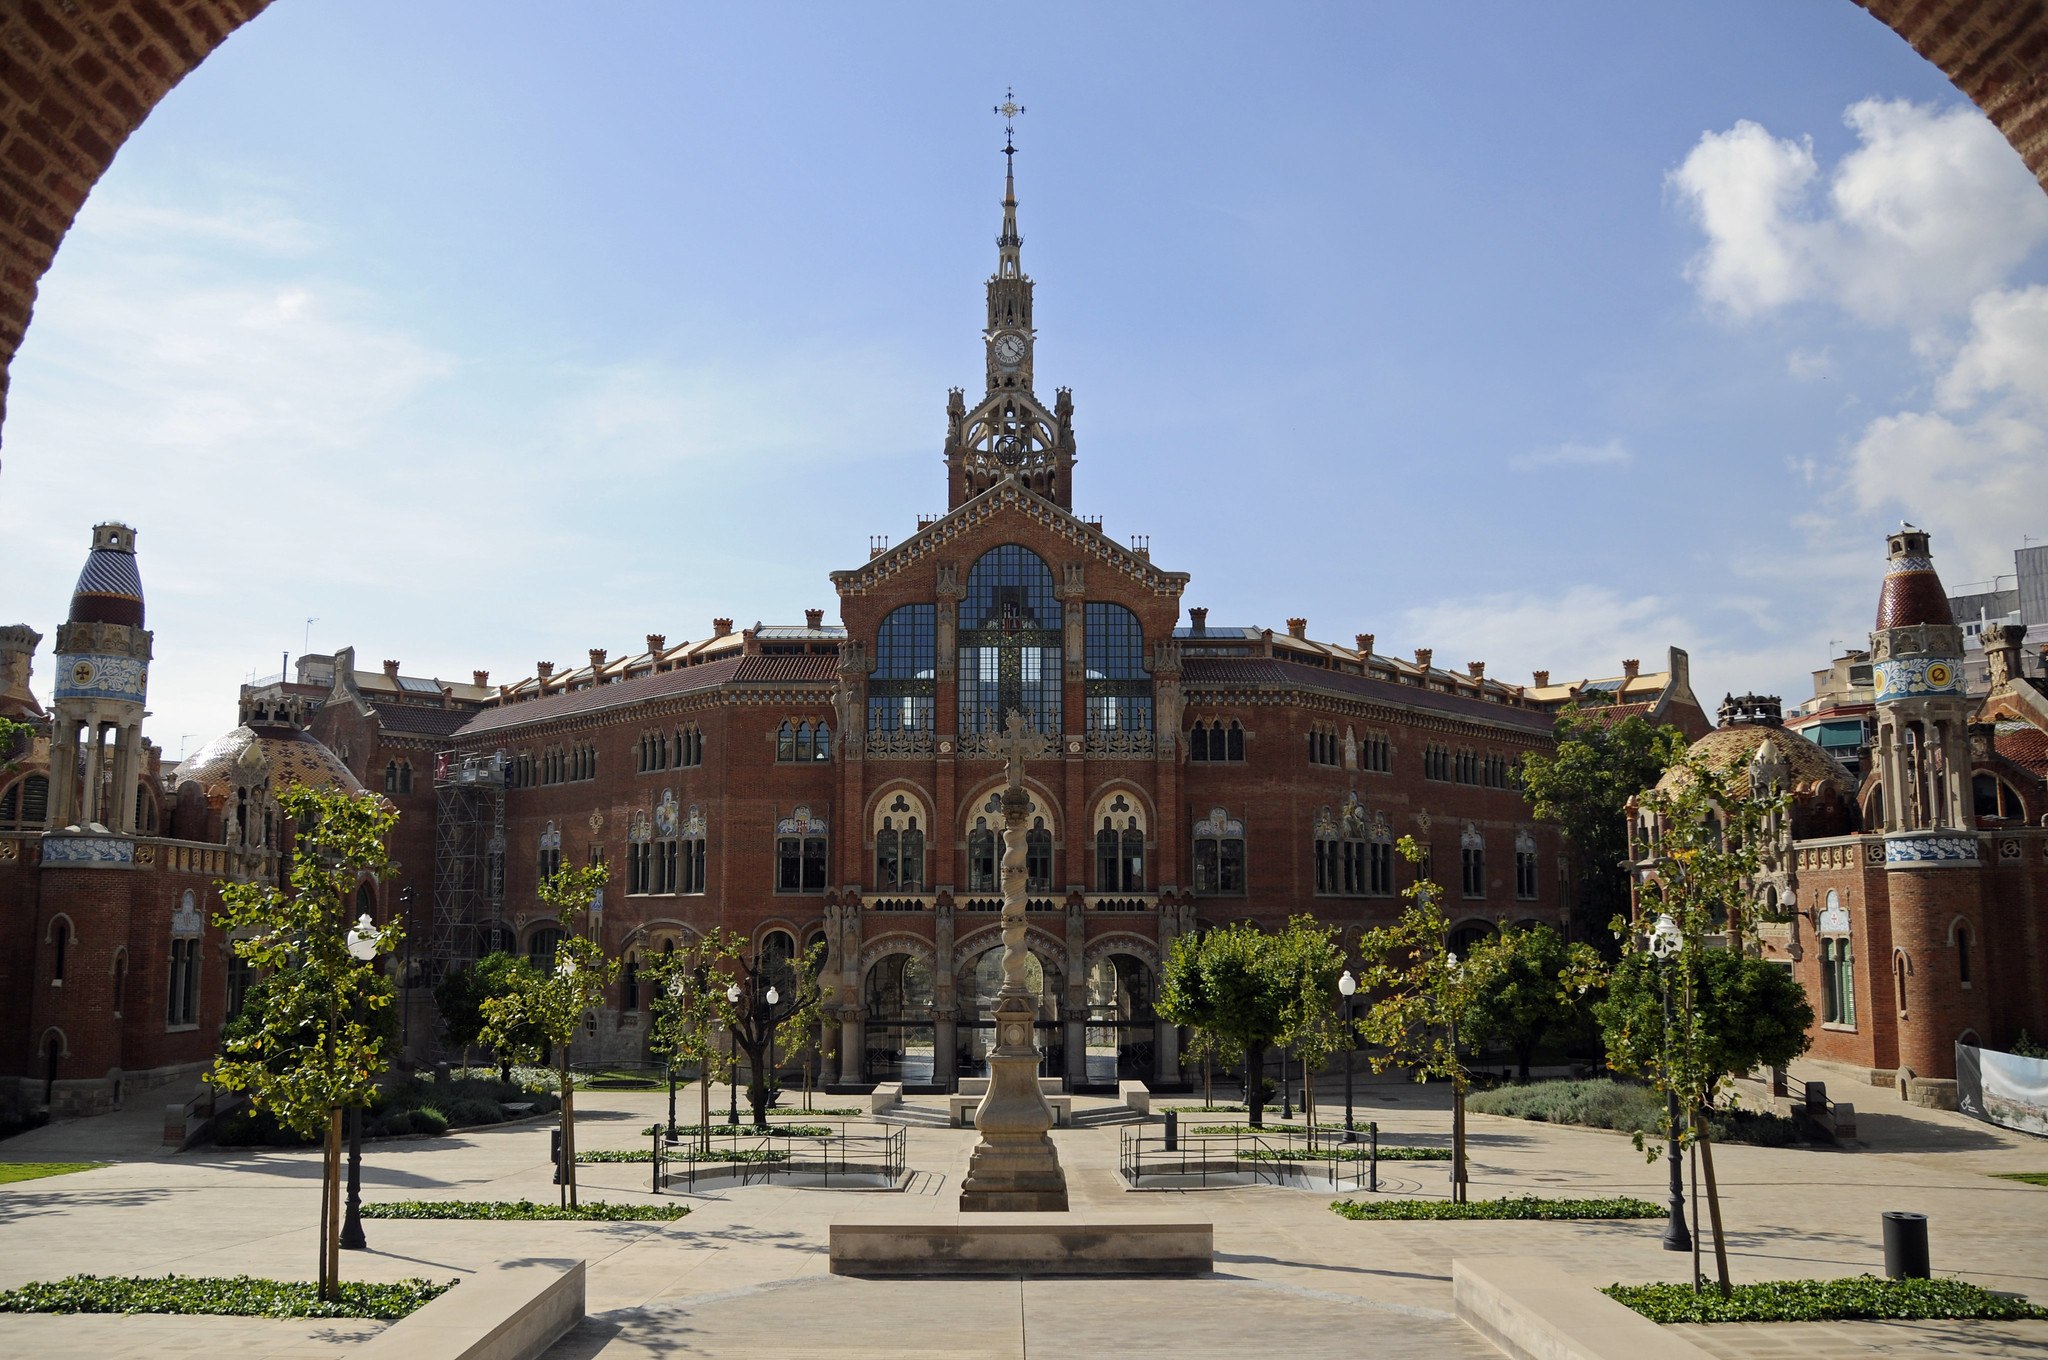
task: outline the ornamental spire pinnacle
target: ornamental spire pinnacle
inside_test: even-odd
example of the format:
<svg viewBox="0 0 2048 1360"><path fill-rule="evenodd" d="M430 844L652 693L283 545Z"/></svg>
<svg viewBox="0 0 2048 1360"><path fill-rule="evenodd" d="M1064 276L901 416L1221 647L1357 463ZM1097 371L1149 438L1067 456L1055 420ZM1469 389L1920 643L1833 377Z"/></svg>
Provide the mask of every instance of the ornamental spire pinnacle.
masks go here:
<svg viewBox="0 0 2048 1360"><path fill-rule="evenodd" d="M1014 185L1014 126L1016 117L1027 110L1015 100L1013 88L1006 88L1006 99L992 110L1004 119L1006 170L1003 227L999 240L999 278L1013 278L1021 276L1021 239L1016 220L1016 199Z"/></svg>

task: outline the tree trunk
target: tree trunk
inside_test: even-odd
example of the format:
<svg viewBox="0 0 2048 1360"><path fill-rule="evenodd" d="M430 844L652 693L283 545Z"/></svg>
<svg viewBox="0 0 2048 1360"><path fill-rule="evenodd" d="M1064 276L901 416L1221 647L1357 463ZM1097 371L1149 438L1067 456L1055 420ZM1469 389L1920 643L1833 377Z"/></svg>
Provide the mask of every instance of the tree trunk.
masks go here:
<svg viewBox="0 0 2048 1360"><path fill-rule="evenodd" d="M568 1048L565 1044L560 1051L558 1071L560 1086L560 1118L562 1133L561 1191L558 1202L573 1208L577 1205L573 1102L573 1083L569 1072Z"/></svg>
<svg viewBox="0 0 2048 1360"><path fill-rule="evenodd" d="M1707 1112L1703 1109L1696 1109L1694 1115L1695 1138L1701 1154L1701 1168L1704 1175L1716 1264L1719 1291L1724 1300L1731 1295L1731 1286L1724 1233L1712 1155Z"/></svg>
<svg viewBox="0 0 2048 1360"><path fill-rule="evenodd" d="M319 1292L323 1299L338 1299L340 1207L342 1112L338 1106L332 1108L323 1156L321 1266Z"/></svg>
<svg viewBox="0 0 2048 1360"><path fill-rule="evenodd" d="M1531 1070L1533 1054L1535 1045L1531 1043L1519 1048L1517 1052L1518 1082L1525 1085L1531 1081Z"/></svg>
<svg viewBox="0 0 2048 1360"><path fill-rule="evenodd" d="M1308 1127L1312 1129L1316 1127L1317 1121L1314 1092L1314 1077L1306 1057L1302 1061L1302 1107Z"/></svg>
<svg viewBox="0 0 2048 1360"><path fill-rule="evenodd" d="M700 1114L698 1140L700 1151L709 1153L710 1145L710 1063L708 1056L700 1065Z"/></svg>
<svg viewBox="0 0 2048 1360"><path fill-rule="evenodd" d="M1213 1109L1213 1084L1211 1055L1205 1050L1202 1057L1202 1065L1204 1092L1204 1103L1205 1109Z"/></svg>
<svg viewBox="0 0 2048 1360"><path fill-rule="evenodd" d="M1262 1129L1264 1108L1263 1071L1264 1046L1247 1043L1245 1047L1245 1078L1244 1082L1245 1098L1249 1125Z"/></svg>

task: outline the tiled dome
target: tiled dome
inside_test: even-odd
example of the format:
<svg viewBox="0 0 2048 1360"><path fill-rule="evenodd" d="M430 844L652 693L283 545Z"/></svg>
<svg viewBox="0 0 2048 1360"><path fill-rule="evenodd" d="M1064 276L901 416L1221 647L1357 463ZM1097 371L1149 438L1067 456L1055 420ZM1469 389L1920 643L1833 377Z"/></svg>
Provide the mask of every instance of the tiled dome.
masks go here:
<svg viewBox="0 0 2048 1360"><path fill-rule="evenodd" d="M236 782L236 767L250 761L260 761L275 790L295 784L337 790L351 795L364 792L363 786L328 747L306 732L291 727L265 727L260 731L242 725L208 744L177 767L176 783L196 782L210 799L225 796Z"/></svg>
<svg viewBox="0 0 2048 1360"><path fill-rule="evenodd" d="M1696 740L1688 750L1691 755L1703 758L1711 768L1732 774L1730 794L1746 798L1751 792L1749 769L1756 752L1769 740L1788 769L1793 792L1827 788L1853 800L1857 790L1857 780L1835 758L1811 740L1785 728L1760 724L1721 727ZM1682 766L1670 770L1659 780L1659 789L1677 787L1690 777Z"/></svg>
<svg viewBox="0 0 2048 1360"><path fill-rule="evenodd" d="M108 623L139 628L144 626L145 611L143 592L134 548L135 532L123 523L102 523L93 529L93 546L75 586L68 621L75 623Z"/></svg>
<svg viewBox="0 0 2048 1360"><path fill-rule="evenodd" d="M1887 572L1882 585L1874 627L1879 630L1920 625L1952 626L1954 621L1946 593L1932 563L1928 533L1908 526L1888 538Z"/></svg>

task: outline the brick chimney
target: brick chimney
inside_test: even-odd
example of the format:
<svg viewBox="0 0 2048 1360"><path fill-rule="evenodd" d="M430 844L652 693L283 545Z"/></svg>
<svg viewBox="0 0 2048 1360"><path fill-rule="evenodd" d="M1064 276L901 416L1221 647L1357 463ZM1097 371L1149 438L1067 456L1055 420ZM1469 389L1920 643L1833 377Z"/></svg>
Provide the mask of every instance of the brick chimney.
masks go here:
<svg viewBox="0 0 2048 1360"><path fill-rule="evenodd" d="M1306 639L1307 620L1305 617L1290 617L1287 621L1289 635L1296 639Z"/></svg>
<svg viewBox="0 0 2048 1360"><path fill-rule="evenodd" d="M730 636L733 631L734 620L728 617L713 619L713 638L721 638Z"/></svg>
<svg viewBox="0 0 2048 1360"><path fill-rule="evenodd" d="M1472 661L1467 663L1468 674L1475 680L1483 680L1485 676L1486 663L1482 661Z"/></svg>
<svg viewBox="0 0 2048 1360"><path fill-rule="evenodd" d="M1551 674L1550 670L1535 670L1533 674L1533 688L1546 688L1550 686Z"/></svg>
<svg viewBox="0 0 2048 1360"><path fill-rule="evenodd" d="M551 678L555 664L550 661L537 661L535 667L537 679L543 682Z"/></svg>
<svg viewBox="0 0 2048 1360"><path fill-rule="evenodd" d="M601 670L605 666L607 657L607 648L591 648L588 652L590 665L594 672Z"/></svg>
<svg viewBox="0 0 2048 1360"><path fill-rule="evenodd" d="M1373 652L1375 640L1375 633L1357 633L1355 637L1356 647L1362 657L1370 657Z"/></svg>
<svg viewBox="0 0 2048 1360"><path fill-rule="evenodd" d="M1209 611L1207 607L1192 607L1188 610L1192 632L1198 634L1206 633L1207 621Z"/></svg>
<svg viewBox="0 0 2048 1360"><path fill-rule="evenodd" d="M487 688L489 684L489 670L473 670L473 685L477 688Z"/></svg>
<svg viewBox="0 0 2048 1360"><path fill-rule="evenodd" d="M650 633L645 636L647 650L650 655L658 657L665 649L666 638L664 634L656 633Z"/></svg>
<svg viewBox="0 0 2048 1360"><path fill-rule="evenodd" d="M819 608L812 608L805 611L807 626L812 629L818 629L823 627L824 610Z"/></svg>
<svg viewBox="0 0 2048 1360"><path fill-rule="evenodd" d="M386 676L392 679L397 679L400 669L400 664L398 660L387 659L382 662L383 671Z"/></svg>
<svg viewBox="0 0 2048 1360"><path fill-rule="evenodd" d="M1626 659L1623 663L1624 676L1626 680L1632 681L1638 678L1641 663L1639 659Z"/></svg>
<svg viewBox="0 0 2048 1360"><path fill-rule="evenodd" d="M1426 671L1431 668L1433 657L1433 648L1417 648L1414 652L1414 658L1416 666Z"/></svg>

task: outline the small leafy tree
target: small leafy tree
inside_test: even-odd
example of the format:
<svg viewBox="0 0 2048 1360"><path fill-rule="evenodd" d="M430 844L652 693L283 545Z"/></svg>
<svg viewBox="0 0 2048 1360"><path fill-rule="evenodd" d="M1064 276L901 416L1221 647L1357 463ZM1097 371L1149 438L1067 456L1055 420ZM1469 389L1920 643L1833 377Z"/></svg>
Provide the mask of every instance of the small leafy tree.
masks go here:
<svg viewBox="0 0 2048 1360"><path fill-rule="evenodd" d="M1562 1038L1572 1033L1584 1015L1579 991L1564 981L1587 964L1578 953L1590 951L1590 946L1570 946L1548 925L1538 924L1523 928L1505 927L1474 944L1464 965L1472 971L1476 985L1474 1003L1462 1021L1461 1039L1474 1049L1498 1042L1515 1056L1518 1080L1528 1082L1534 1050L1547 1038Z"/></svg>
<svg viewBox="0 0 2048 1360"><path fill-rule="evenodd" d="M822 1003L820 976L825 949L821 942L806 954L784 960L760 953L738 954L733 961L737 971L727 990L726 1020L738 1049L747 1056L749 1077L747 1099L755 1128L767 1129L767 1113L780 1086L772 1069L774 1052L800 1049L817 1023ZM739 988L739 1002L730 1003L730 987Z"/></svg>
<svg viewBox="0 0 2048 1360"><path fill-rule="evenodd" d="M482 1039L485 1028L484 1003L492 998L507 996L532 982L536 972L528 961L505 951L496 951L449 972L433 990L447 1041L464 1049L463 1067L468 1068L468 1050ZM525 1031L508 1036L513 1042L493 1052L502 1080L509 1081L512 1063L536 1058L546 1049L546 1037L529 1026Z"/></svg>
<svg viewBox="0 0 2048 1360"><path fill-rule="evenodd" d="M1312 1126L1316 1120L1314 1075L1333 1055L1346 1049L1354 1032L1345 1022L1338 982L1346 962L1335 928L1320 926L1311 915L1293 916L1284 932L1269 938L1274 966L1283 977L1283 1011L1280 1042L1303 1062L1303 1107Z"/></svg>
<svg viewBox="0 0 2048 1360"><path fill-rule="evenodd" d="M1189 1037L1184 1050L1185 1055L1199 1061L1202 1069L1204 1102L1205 1108L1213 1108L1213 1068L1218 1065L1226 1066L1242 1061L1242 1047L1220 1033L1198 1025L1189 1029Z"/></svg>
<svg viewBox="0 0 2048 1360"><path fill-rule="evenodd" d="M1176 938L1163 968L1157 1010L1170 1021L1215 1035L1215 1042L1243 1053L1246 1103L1250 1125L1262 1128L1265 1099L1263 1068L1265 1052L1280 1036L1286 1024L1288 995L1286 970L1276 966L1270 936L1250 923L1242 922Z"/></svg>
<svg viewBox="0 0 2048 1360"><path fill-rule="evenodd" d="M390 1004L393 989L379 986L374 964L354 958L347 945L358 884L388 868L387 842L398 816L380 797L292 786L278 800L287 823L297 829L285 890L259 882L221 883L222 908L214 923L232 936L230 948L264 976L266 1000L248 1026L227 1037L210 1078L217 1087L248 1092L251 1105L308 1140L325 1135L318 1286L322 1298L338 1297L342 1110L368 1101L388 1060L388 1027L373 1027L370 1017ZM369 936L379 954L394 951L402 932L394 920Z"/></svg>
<svg viewBox="0 0 2048 1360"><path fill-rule="evenodd" d="M1654 785L1665 771L1685 755L1685 736L1675 727L1654 725L1634 713L1614 721L1601 704L1562 710L1554 725L1554 749L1525 754L1517 774L1536 816L1555 821L1575 851L1580 898L1574 905L1575 937L1611 951L1606 925L1614 915L1626 910L1629 899L1626 804Z"/></svg>
<svg viewBox="0 0 2048 1360"><path fill-rule="evenodd" d="M646 972L653 985L650 1048L671 1066L696 1064L700 1075L699 1142L708 1151L710 1118L709 1089L712 1079L730 1080L732 1063L728 1051L717 1039L731 1012L725 993L735 977L744 937L719 926L650 962Z"/></svg>
<svg viewBox="0 0 2048 1360"><path fill-rule="evenodd" d="M535 969L507 994L484 1000L481 1041L499 1052L516 1049L534 1032L544 1037L556 1053L561 1101L560 1203L570 1207L577 1205L573 1086L569 1064L569 1047L586 1013L601 1005L619 969L618 961L609 957L598 940L584 932L589 924L590 907L609 876L604 865L565 868L541 880L539 898L564 929L551 968Z"/></svg>
<svg viewBox="0 0 2048 1360"><path fill-rule="evenodd" d="M1812 1013L1801 989L1760 958L1757 914L1744 908L1758 867L1766 820L1783 808L1784 796L1735 796L1731 774L1694 755L1681 764L1679 775L1641 797L1656 829L1648 851L1648 871L1640 887L1638 920L1617 914L1611 925L1624 953L1599 1012L1608 1041L1610 1065L1676 1097L1685 1126L1664 1132L1697 1149L1705 1184L1720 1292L1726 1298L1731 1287L1707 1115L1738 1074L1762 1063L1782 1065L1804 1050ZM1665 931L1670 956L1654 959L1652 921ZM1673 1023L1664 1024L1663 987L1676 989ZM1652 1160L1660 1149L1638 1134L1637 1143Z"/></svg>
<svg viewBox="0 0 2048 1360"><path fill-rule="evenodd" d="M28 724L0 716L0 774L11 773L31 748L35 729Z"/></svg>
<svg viewBox="0 0 2048 1360"><path fill-rule="evenodd" d="M1424 876L1403 892L1406 904L1395 924L1366 932L1359 945L1365 971L1360 991L1373 997L1358 1025L1365 1038L1383 1048L1369 1060L1376 1072L1400 1065L1412 1065L1418 1082L1436 1076L1451 1081L1453 1097L1453 1199L1462 1203L1466 1200L1465 1099L1470 1077L1461 1053L1460 1021L1473 1011L1484 979L1448 949L1448 922L1440 907L1441 888ZM1413 837L1402 837L1396 848L1409 864L1421 865L1425 854Z"/></svg>
<svg viewBox="0 0 2048 1360"><path fill-rule="evenodd" d="M790 961L790 984L794 991L789 1011L778 1027L776 1041L784 1052L797 1053L819 1036L825 998L822 977L827 951L825 943L821 940ZM810 1107L810 1066L804 1066L806 1109Z"/></svg>

